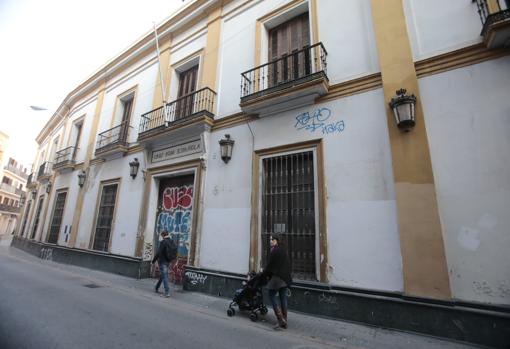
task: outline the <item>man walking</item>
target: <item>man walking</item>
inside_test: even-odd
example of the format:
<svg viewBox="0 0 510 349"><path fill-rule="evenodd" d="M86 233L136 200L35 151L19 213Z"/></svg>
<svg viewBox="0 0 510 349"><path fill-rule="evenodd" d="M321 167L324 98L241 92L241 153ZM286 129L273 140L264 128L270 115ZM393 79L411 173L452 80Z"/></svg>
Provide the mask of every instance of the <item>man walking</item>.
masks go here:
<svg viewBox="0 0 510 349"><path fill-rule="evenodd" d="M167 298L170 296L169 291L168 271L169 265L176 257L177 253L177 248L173 240L169 236L168 232L165 230L161 232L162 241L161 239L158 250L153 259L152 264L158 261L160 276L158 281L154 289L156 293L159 293L159 288L163 282L165 292L163 296Z"/></svg>

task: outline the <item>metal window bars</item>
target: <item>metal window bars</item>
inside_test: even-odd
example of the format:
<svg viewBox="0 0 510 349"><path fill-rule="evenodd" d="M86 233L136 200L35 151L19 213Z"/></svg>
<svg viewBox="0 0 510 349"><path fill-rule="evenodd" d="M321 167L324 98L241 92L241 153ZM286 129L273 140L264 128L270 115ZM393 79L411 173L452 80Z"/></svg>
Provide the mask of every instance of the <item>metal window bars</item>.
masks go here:
<svg viewBox="0 0 510 349"><path fill-rule="evenodd" d="M119 125L98 134L98 139L96 145L96 151L111 145L122 145L126 144L128 135L129 125L126 120Z"/></svg>
<svg viewBox="0 0 510 349"><path fill-rule="evenodd" d="M58 167L58 166L66 163L70 163L74 161L74 158L76 150L75 146L71 146L58 151L57 151L55 155L54 166Z"/></svg>
<svg viewBox="0 0 510 349"><path fill-rule="evenodd" d="M262 220L261 228L262 252L262 266L266 265L270 250L269 238L274 232L280 236L290 258L293 278L304 280L317 280L316 273L316 226L315 203L315 188L313 151L271 157L263 160Z"/></svg>
<svg viewBox="0 0 510 349"><path fill-rule="evenodd" d="M476 3L478 13L480 17L481 22L483 26L482 35L484 35L488 29L489 26L497 22L510 19L510 1L506 0L495 0L496 9L492 9L489 7L488 0L472 0L473 3Z"/></svg>

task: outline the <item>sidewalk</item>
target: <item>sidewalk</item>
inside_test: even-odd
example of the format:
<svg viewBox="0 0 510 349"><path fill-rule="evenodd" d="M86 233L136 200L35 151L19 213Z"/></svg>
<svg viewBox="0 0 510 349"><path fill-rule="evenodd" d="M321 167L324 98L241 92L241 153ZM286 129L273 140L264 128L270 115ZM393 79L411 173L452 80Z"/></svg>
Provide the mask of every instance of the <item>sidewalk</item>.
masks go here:
<svg viewBox="0 0 510 349"><path fill-rule="evenodd" d="M401 332L341 321L328 319L289 311L289 329L279 332L283 335L310 339L316 342L339 348L386 348L390 349L403 348L421 349L430 348L481 348L481 347L410 333ZM165 302L169 300L153 292L155 279L145 279L139 280L93 270L42 260L15 248L0 245L0 254L6 255L21 262L42 264L83 279L83 282L96 284L100 286L107 287L123 292L128 292L134 295L157 302ZM230 299L215 297L199 293L183 291L181 286L171 285L171 299L190 311L228 319L234 326L240 322L269 331L274 331L272 328L275 322L275 318L271 311L257 322L250 322L248 314L237 312L234 317L229 319L226 312Z"/></svg>

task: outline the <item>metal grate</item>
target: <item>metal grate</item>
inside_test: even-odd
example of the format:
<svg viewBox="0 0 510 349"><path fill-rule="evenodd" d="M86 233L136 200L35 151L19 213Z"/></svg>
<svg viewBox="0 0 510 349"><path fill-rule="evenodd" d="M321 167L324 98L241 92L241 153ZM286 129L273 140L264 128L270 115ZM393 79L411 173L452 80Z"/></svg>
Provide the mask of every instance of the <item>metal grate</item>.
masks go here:
<svg viewBox="0 0 510 349"><path fill-rule="evenodd" d="M97 217L93 249L103 251L108 251L113 218L117 190L118 184L112 184L103 186L101 199Z"/></svg>
<svg viewBox="0 0 510 349"><path fill-rule="evenodd" d="M314 168L312 151L279 156L263 159L263 168L262 221L262 263L266 265L269 252L269 238L272 233L278 233L289 254L293 278L304 280L316 280L315 255L315 244L316 238Z"/></svg>
<svg viewBox="0 0 510 349"><path fill-rule="evenodd" d="M48 243L52 243L57 244L59 235L63 214L64 208L67 192L60 192L57 196L54 207L53 215L50 227L48 238Z"/></svg>

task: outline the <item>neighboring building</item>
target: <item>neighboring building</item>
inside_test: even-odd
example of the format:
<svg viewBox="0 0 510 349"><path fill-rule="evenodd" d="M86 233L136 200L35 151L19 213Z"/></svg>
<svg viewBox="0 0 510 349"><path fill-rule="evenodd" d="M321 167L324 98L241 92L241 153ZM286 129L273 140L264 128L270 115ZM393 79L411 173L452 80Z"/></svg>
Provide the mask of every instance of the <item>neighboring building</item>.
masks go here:
<svg viewBox="0 0 510 349"><path fill-rule="evenodd" d="M194 0L158 27L160 55L158 59L154 34L146 35L71 92L37 137L39 148L22 224L13 245L62 261L139 277L149 276L149 263L157 245L159 232L166 228L179 245L179 258L171 273L177 283L183 275L186 289L229 295L245 273L262 268L267 257L269 234L280 233L289 249L295 283L291 304L294 309L492 345L500 343L509 324L510 288L510 170L509 115L510 65L508 1L332 0ZM415 120L406 119L397 127L390 101L413 105ZM220 144L233 147L231 158L220 152ZM394 107L403 115L412 108Z"/></svg>
<svg viewBox="0 0 510 349"><path fill-rule="evenodd" d="M25 188L28 175L27 170L14 159L6 156L9 136L0 131L0 239L5 236L9 236L14 232L17 225L20 220L20 215L21 207L25 198Z"/></svg>

